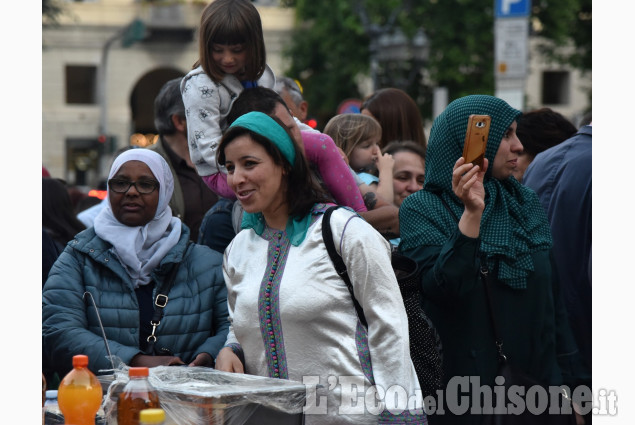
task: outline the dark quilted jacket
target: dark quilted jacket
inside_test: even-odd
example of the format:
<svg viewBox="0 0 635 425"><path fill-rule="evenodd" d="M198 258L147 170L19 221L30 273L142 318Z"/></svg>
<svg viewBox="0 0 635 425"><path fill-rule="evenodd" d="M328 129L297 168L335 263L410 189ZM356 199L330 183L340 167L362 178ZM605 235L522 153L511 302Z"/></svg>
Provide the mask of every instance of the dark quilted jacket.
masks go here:
<svg viewBox="0 0 635 425"><path fill-rule="evenodd" d="M97 236L92 227L77 235L67 246L53 266L43 290L43 335L44 353L61 377L72 368L72 355L85 354L89 356L89 368L96 373L101 369L112 369L92 302L83 302L84 291L90 291L99 310L112 355L119 357L126 365L139 351L139 306L131 280L121 264L111 251L111 245ZM209 353L214 359L224 344L229 327L225 285L222 273L222 255L206 247L189 242L189 229L183 225L180 240L151 274L155 282L154 297L164 278L174 265L179 267L162 320L157 330L157 347L167 347L187 364L203 351Z"/></svg>

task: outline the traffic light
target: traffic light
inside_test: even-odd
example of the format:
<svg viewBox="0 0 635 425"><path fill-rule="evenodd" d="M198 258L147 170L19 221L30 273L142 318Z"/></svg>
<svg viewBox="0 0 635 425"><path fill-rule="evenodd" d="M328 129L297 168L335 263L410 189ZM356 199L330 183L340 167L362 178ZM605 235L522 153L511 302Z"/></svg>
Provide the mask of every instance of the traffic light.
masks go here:
<svg viewBox="0 0 635 425"><path fill-rule="evenodd" d="M96 138L99 144L102 148L104 153L112 153L116 150L117 146L117 140L116 136L110 135L101 134Z"/></svg>

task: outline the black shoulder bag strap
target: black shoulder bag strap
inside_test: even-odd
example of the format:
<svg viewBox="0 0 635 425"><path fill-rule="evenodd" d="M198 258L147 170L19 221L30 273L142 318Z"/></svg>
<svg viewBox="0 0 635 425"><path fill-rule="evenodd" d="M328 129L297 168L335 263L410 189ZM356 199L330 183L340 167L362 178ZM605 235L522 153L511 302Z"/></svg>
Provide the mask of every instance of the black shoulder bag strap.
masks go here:
<svg viewBox="0 0 635 425"><path fill-rule="evenodd" d="M507 359L502 349L503 344L495 317L488 280L488 276L489 272L486 266L482 266L480 270L480 275L485 294L485 297L489 315L493 331L500 362L503 363L507 361Z"/></svg>
<svg viewBox="0 0 635 425"><path fill-rule="evenodd" d="M346 266L341 256L337 252L335 248L330 221L330 217L333 211L340 206L334 206L328 208L324 214L322 225L322 235L328 253L335 267L336 271L346 284L349 291L360 322L367 328L367 323L361 306L355 297L352 284L348 275Z"/></svg>
<svg viewBox="0 0 635 425"><path fill-rule="evenodd" d="M152 333L147 338L148 345L145 354L150 355L155 355L155 345L157 338L155 332L160 323L164 313L164 309L167 305L169 299L168 294L174 283L179 264L174 264L172 268L163 281L162 285L160 288L154 301L154 313L150 323L152 326ZM165 355L171 355L166 350Z"/></svg>
<svg viewBox="0 0 635 425"><path fill-rule="evenodd" d="M499 356L499 360L502 362L506 362L506 357L502 350L503 343L500 336L494 314L493 309L490 290L488 284L488 274L489 272L486 266L482 266L479 272L484 290L489 315ZM459 219L443 197L441 193L437 192L439 198L444 206L458 222Z"/></svg>
<svg viewBox="0 0 635 425"><path fill-rule="evenodd" d="M443 205L451 215L455 218L457 222L459 221L459 217L457 217L456 213L452 210L445 199L443 198L442 193L443 192L437 191L439 192L434 192L439 198Z"/></svg>

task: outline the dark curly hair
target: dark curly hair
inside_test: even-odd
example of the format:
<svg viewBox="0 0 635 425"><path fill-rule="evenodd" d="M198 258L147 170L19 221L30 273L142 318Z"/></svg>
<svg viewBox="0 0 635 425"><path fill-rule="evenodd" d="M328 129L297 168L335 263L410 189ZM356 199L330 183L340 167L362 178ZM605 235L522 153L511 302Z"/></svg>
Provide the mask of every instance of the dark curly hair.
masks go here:
<svg viewBox="0 0 635 425"><path fill-rule="evenodd" d="M549 108L542 108L525 113L518 119L516 133L523 146L524 151L533 158L539 153L560 143L569 138L577 132L576 127L567 119L561 114Z"/></svg>

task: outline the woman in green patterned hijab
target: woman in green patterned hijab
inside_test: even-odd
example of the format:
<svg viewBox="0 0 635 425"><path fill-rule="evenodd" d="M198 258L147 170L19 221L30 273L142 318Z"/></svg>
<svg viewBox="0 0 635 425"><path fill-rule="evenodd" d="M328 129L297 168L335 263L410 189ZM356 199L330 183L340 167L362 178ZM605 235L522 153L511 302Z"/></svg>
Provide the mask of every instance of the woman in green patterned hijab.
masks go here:
<svg viewBox="0 0 635 425"><path fill-rule="evenodd" d="M551 235L546 215L535 193L510 177L523 147L515 133L516 119L522 114L502 100L491 96L473 95L456 100L435 120L431 133L426 158L427 165L424 188L424 192L413 198L400 213L401 231L407 234L409 238L402 238L401 249L406 250L423 245L438 244L448 238L449 224L456 221L455 217L462 217L459 226L467 236L480 236L481 242L480 252L487 256L489 268L494 269L494 258L498 258L498 277L511 287L523 288L526 284L526 276L534 270L530 253L551 247ZM462 154L469 115L476 113L490 115L492 119L485 157L490 165L484 175L470 164L456 163ZM426 198L421 207L428 209L429 215L418 206L411 212L409 206L418 198ZM441 203L440 196L452 210L452 215ZM473 199L475 190L479 191L480 199ZM453 177L456 184L453 188Z"/></svg>
<svg viewBox="0 0 635 425"><path fill-rule="evenodd" d="M455 100L435 119L428 142L425 183L423 189L405 199L399 212L401 240L400 250L417 261L420 266L425 309L437 327L444 346L444 367L447 381L454 376L480 376L480 385L493 385L497 369L497 354L483 287L479 275L481 267L489 269L489 284L495 312L508 361L547 385L574 384L583 372L577 368L578 355L554 280L555 271L551 258L551 235L547 217L535 193L515 180L512 174L523 147L515 132L517 118L522 114L499 98L483 95L472 95ZM468 119L471 114L485 114L492 118L483 169L463 161L462 154ZM481 419L467 416L449 419L446 414L442 419L457 423L477 423Z"/></svg>

